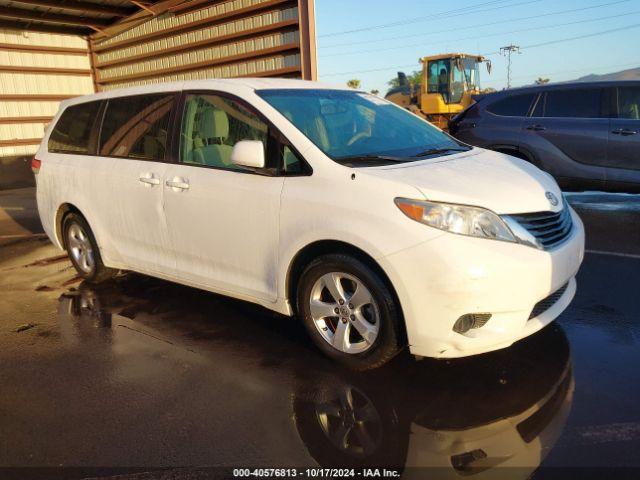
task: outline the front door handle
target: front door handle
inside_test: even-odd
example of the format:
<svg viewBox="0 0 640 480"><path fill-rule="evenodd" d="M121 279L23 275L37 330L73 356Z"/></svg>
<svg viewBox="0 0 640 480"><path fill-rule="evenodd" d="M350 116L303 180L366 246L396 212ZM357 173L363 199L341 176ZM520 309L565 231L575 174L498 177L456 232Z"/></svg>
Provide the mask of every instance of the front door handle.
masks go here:
<svg viewBox="0 0 640 480"><path fill-rule="evenodd" d="M543 126L538 124L533 124L535 125L530 125L525 128L528 130L539 131L543 131L547 128Z"/></svg>
<svg viewBox="0 0 640 480"><path fill-rule="evenodd" d="M185 190L189 189L190 187L189 183L184 179L177 177L173 178L175 179L169 180L165 182L167 186L173 188L175 191L180 190L184 191Z"/></svg>
<svg viewBox="0 0 640 480"><path fill-rule="evenodd" d="M151 187L155 185L159 185L160 183L160 179L156 178L153 173L146 173L148 174L143 174L139 177L139 181L147 186Z"/></svg>
<svg viewBox="0 0 640 480"><path fill-rule="evenodd" d="M613 130L611 133L618 135L626 136L633 135L638 133L638 131L624 128L618 128L620 129Z"/></svg>

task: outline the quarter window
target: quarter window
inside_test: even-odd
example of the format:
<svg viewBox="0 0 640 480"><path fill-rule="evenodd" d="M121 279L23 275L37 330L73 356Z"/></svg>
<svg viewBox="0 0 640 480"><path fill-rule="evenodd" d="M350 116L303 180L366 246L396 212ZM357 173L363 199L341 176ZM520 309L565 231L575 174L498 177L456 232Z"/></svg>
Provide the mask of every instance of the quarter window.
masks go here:
<svg viewBox="0 0 640 480"><path fill-rule="evenodd" d="M164 160L165 156L170 113L174 102L175 94L160 94L109 99L103 123L100 140L100 154L104 156L126 157L134 159L151 160Z"/></svg>
<svg viewBox="0 0 640 480"><path fill-rule="evenodd" d="M552 90L546 92L546 97L544 115L546 117L592 118L601 118L602 96L603 89L572 89L570 90Z"/></svg>
<svg viewBox="0 0 640 480"><path fill-rule="evenodd" d="M65 109L60 118L53 129L48 142L48 152L54 152L80 154L95 153L90 151L91 137L92 128L100 108L100 102L97 101L71 106Z"/></svg>
<svg viewBox="0 0 640 480"><path fill-rule="evenodd" d="M618 118L640 120L640 87L620 87L618 90Z"/></svg>
<svg viewBox="0 0 640 480"><path fill-rule="evenodd" d="M242 170L246 168L234 165L231 161L231 153L235 144L242 140L258 140L262 142L266 152L268 133L268 126L254 113L239 103L216 95L200 94L189 94L186 98L181 130L181 137L180 158L183 163L210 166L221 168Z"/></svg>
<svg viewBox="0 0 640 480"><path fill-rule="evenodd" d="M497 101L485 108L490 112L496 115L503 116L523 117L527 115L532 102L536 94L523 94L521 95L515 95L507 97Z"/></svg>

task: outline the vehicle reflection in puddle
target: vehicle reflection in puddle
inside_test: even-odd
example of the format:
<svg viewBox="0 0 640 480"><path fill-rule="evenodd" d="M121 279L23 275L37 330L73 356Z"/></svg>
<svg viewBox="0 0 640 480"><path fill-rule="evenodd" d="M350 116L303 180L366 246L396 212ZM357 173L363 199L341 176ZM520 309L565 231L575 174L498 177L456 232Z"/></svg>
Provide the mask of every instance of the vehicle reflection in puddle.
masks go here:
<svg viewBox="0 0 640 480"><path fill-rule="evenodd" d="M416 360L405 354L381 370L359 373L344 370L314 352L301 327L289 319L279 319L257 307L153 279L131 274L115 283L97 289L85 284L62 295L59 304L61 340L69 347L86 347L107 350L105 361L117 364L110 375L136 382L162 384L156 395L163 395L171 388L189 388L177 384L161 359L171 358L181 365L194 364L213 373L201 382L213 382L217 374L225 378L226 395L263 397L265 412L278 402L277 408L288 409L294 429L282 429L272 416L256 410L254 418L248 420L255 428L233 430L248 437L262 430L258 425L273 422L273 428L298 433L290 441L301 442L313 461L323 467L392 467L404 469L405 477L424 478L424 472L410 467L440 467L438 478L468 476L493 478L502 471L510 478L527 478L541 463L560 436L570 409L574 389L568 341L559 325L553 325L506 350L454 361ZM240 417L230 402L221 410L213 410L217 423ZM279 451L281 465L290 465L292 460ZM244 438L247 443L259 442L261 438ZM215 461L215 447L210 453Z"/></svg>

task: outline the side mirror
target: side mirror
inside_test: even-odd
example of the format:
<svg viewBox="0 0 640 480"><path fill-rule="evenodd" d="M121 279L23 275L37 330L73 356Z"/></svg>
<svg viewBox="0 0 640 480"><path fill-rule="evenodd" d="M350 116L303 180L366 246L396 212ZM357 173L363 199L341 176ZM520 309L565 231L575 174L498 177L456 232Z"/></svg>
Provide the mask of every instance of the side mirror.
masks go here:
<svg viewBox="0 0 640 480"><path fill-rule="evenodd" d="M242 140L235 144L231 153L231 160L233 164L240 166L254 168L263 168L265 165L265 159L264 146L261 140Z"/></svg>

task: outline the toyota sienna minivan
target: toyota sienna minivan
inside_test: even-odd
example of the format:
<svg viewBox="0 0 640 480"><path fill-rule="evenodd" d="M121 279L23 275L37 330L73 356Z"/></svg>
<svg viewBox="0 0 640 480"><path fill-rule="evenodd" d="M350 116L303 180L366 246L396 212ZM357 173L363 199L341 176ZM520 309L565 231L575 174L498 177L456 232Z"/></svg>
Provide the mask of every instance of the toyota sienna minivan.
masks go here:
<svg viewBox="0 0 640 480"><path fill-rule="evenodd" d="M252 302L301 320L318 348L330 357L358 370L383 365L406 346L413 355L441 358L461 357L504 348L550 324L568 305L576 292L575 277L584 255L584 230L580 219L564 199L552 177L523 160L461 143L409 112L374 95L305 81L277 79L228 79L162 84L105 92L63 102L31 164L37 180L38 209L46 233L55 245L66 250L79 275L89 282L102 282L121 270L130 270Z"/></svg>

